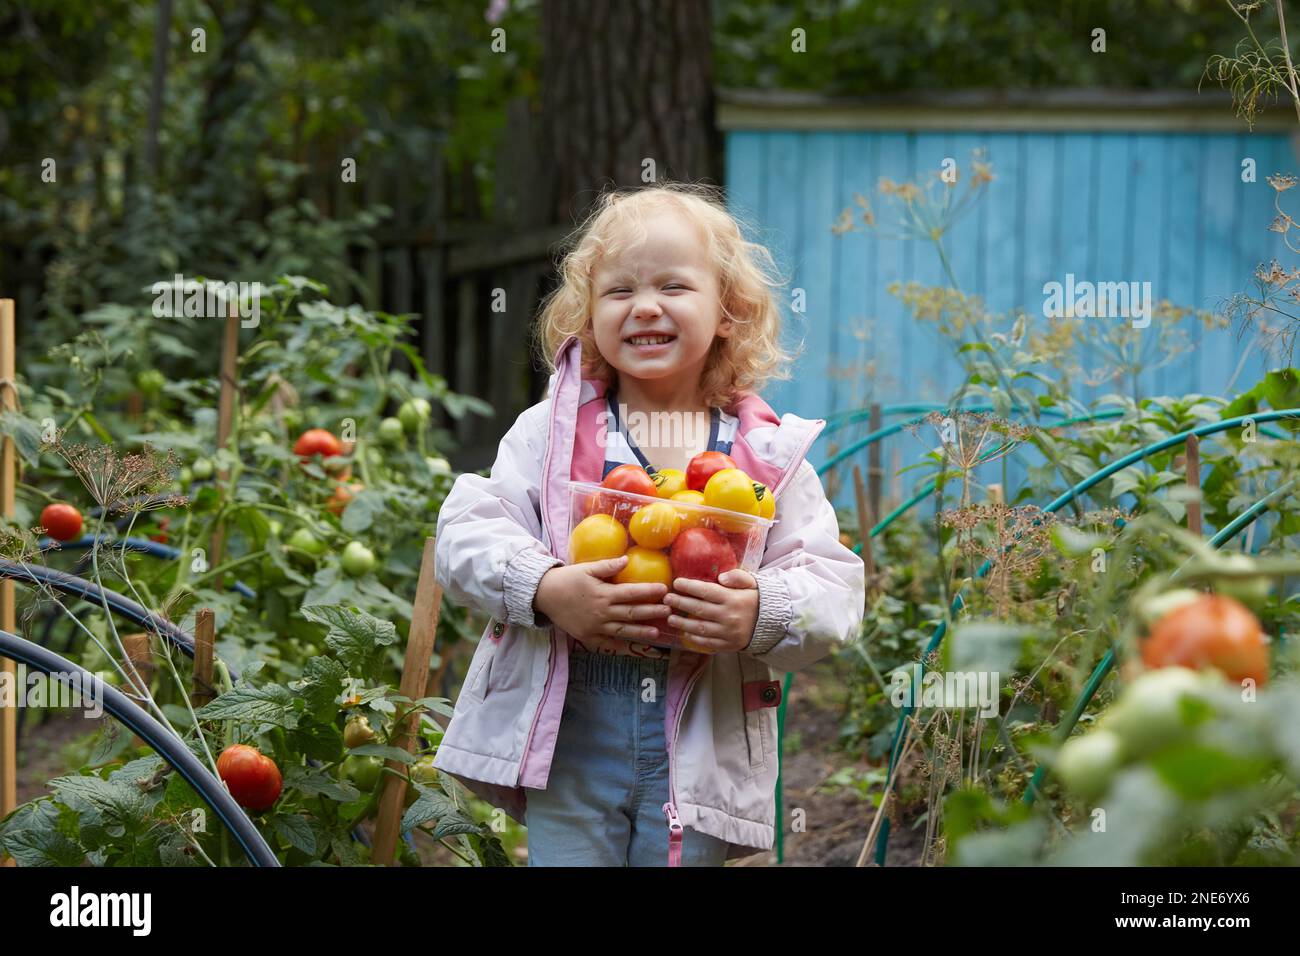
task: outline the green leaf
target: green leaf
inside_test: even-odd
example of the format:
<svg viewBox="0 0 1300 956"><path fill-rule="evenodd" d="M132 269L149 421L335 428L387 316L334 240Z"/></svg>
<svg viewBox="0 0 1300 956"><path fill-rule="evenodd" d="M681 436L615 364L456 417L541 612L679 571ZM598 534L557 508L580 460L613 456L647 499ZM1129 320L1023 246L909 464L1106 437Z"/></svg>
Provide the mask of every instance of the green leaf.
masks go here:
<svg viewBox="0 0 1300 956"><path fill-rule="evenodd" d="M440 820L446 817L460 816L456 804L440 791L420 784L413 784L421 796L407 809L403 817L401 828L403 832L416 828L431 820Z"/></svg>
<svg viewBox="0 0 1300 956"><path fill-rule="evenodd" d="M363 756L375 756L409 765L415 762L417 758L406 750L392 746L372 743L363 745L349 750L349 754Z"/></svg>
<svg viewBox="0 0 1300 956"><path fill-rule="evenodd" d="M241 679L233 688L196 711L196 716L202 720L237 720L274 725L293 730L298 724L298 699L285 687L275 684L269 684L263 687L255 687Z"/></svg>
<svg viewBox="0 0 1300 956"><path fill-rule="evenodd" d="M273 828L275 832L285 844L299 850L311 858L317 854L317 841L311 826L306 818L300 815L278 815L273 822Z"/></svg>
<svg viewBox="0 0 1300 956"><path fill-rule="evenodd" d="M59 814L57 806L50 800L41 800L21 807L10 816L0 828L0 846L22 867L78 867L84 862L85 853L79 846L57 829Z"/></svg>
<svg viewBox="0 0 1300 956"><path fill-rule="evenodd" d="M10 436L23 459L34 467L39 467L41 436L39 423L14 410L6 410L0 414L0 433Z"/></svg>
<svg viewBox="0 0 1300 956"><path fill-rule="evenodd" d="M1258 785L1273 768L1273 761L1262 757L1241 755L1216 747L1192 742L1179 747L1167 749L1155 755L1150 762L1159 776L1171 789L1186 798L1196 800L1206 799L1218 793L1234 791Z"/></svg>
<svg viewBox="0 0 1300 956"><path fill-rule="evenodd" d="M1300 374L1293 367L1268 373L1260 386L1260 392L1274 410L1284 410L1300 407Z"/></svg>
<svg viewBox="0 0 1300 956"><path fill-rule="evenodd" d="M290 688L301 695L306 705L306 713L321 724L331 722L338 709L337 699L342 692L347 670L340 662L328 657L318 656L309 659L303 670L302 678L289 684Z"/></svg>
<svg viewBox="0 0 1300 956"><path fill-rule="evenodd" d="M378 648L396 643L396 628L391 622L381 620L364 611L339 605L309 605L301 608L301 613L307 620L327 626L326 644L349 670L362 666Z"/></svg>
<svg viewBox="0 0 1300 956"><path fill-rule="evenodd" d="M95 809L110 823L120 823L132 830L143 824L148 812L148 804L138 789L129 785L109 781L93 775L75 775L56 778L49 783L60 801L75 809L83 806Z"/></svg>
<svg viewBox="0 0 1300 956"><path fill-rule="evenodd" d="M345 782L341 783L333 777L323 771L300 765L288 767L284 775L284 784L286 788L293 789L308 796L324 796L337 801L347 803L355 801L360 797L360 791L350 783Z"/></svg>
<svg viewBox="0 0 1300 956"><path fill-rule="evenodd" d="M372 525L375 518L383 513L386 507L384 496L375 490L367 489L360 492L348 503L341 516L341 525L344 531L354 535L368 530Z"/></svg>

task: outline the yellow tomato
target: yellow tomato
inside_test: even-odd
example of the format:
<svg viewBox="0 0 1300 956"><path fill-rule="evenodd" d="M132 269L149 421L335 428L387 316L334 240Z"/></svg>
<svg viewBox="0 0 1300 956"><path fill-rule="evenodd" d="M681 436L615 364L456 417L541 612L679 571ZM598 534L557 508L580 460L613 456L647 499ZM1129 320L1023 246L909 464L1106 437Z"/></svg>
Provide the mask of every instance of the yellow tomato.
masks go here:
<svg viewBox="0 0 1300 956"><path fill-rule="evenodd" d="M661 583L670 588L674 577L668 555L664 552L645 547L633 546L627 551L628 561L624 569L614 576L612 580L616 583Z"/></svg>
<svg viewBox="0 0 1300 956"><path fill-rule="evenodd" d="M678 510L682 518L681 530L697 527L706 526L707 520L706 515L694 509L683 508ZM671 496L671 500L698 505L704 505L704 495L700 492L686 489Z"/></svg>
<svg viewBox="0 0 1300 956"><path fill-rule="evenodd" d="M706 506L750 516L758 516L760 507L753 481L741 469L721 469L710 477L704 489L704 502ZM713 521L723 530L730 533L744 531L748 525L744 522L728 520L716 515Z"/></svg>
<svg viewBox="0 0 1300 956"><path fill-rule="evenodd" d="M687 490L686 476L683 471L675 469L661 469L652 477L658 489L658 497L670 499L680 492Z"/></svg>
<svg viewBox="0 0 1300 956"><path fill-rule="evenodd" d="M605 514L594 514L580 522L573 530L569 541L570 561L575 564L621 557L627 550L628 539L626 529L615 517Z"/></svg>
<svg viewBox="0 0 1300 956"><path fill-rule="evenodd" d="M760 483L754 481L754 489L759 505L759 516L770 521L774 518L775 510L775 502L774 497L770 490Z"/></svg>
<svg viewBox="0 0 1300 956"><path fill-rule="evenodd" d="M639 508L632 516L628 525L629 533L636 544L645 548L660 549L669 547L678 535L682 527L682 517L678 510L667 502L661 502Z"/></svg>

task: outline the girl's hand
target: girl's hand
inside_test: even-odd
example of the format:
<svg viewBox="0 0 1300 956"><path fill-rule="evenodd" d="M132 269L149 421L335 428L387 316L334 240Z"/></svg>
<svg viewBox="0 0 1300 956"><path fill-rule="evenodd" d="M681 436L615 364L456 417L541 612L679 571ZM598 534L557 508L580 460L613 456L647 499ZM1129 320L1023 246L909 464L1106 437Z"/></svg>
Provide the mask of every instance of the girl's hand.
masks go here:
<svg viewBox="0 0 1300 956"><path fill-rule="evenodd" d="M602 580L621 571L628 560L625 555L618 558L550 568L541 578L533 604L557 627L580 640L597 636L610 636L633 640L653 640L659 637L658 628L636 623L666 617L671 610L661 602L669 589L661 583L617 584Z"/></svg>
<svg viewBox="0 0 1300 956"><path fill-rule="evenodd" d="M690 649L706 653L713 653L743 650L750 643L757 622L759 598L756 581L750 573L739 568L721 574L716 583L678 577L674 582L674 593L668 594L663 600L677 612L668 618L668 625L681 629L689 637Z"/></svg>

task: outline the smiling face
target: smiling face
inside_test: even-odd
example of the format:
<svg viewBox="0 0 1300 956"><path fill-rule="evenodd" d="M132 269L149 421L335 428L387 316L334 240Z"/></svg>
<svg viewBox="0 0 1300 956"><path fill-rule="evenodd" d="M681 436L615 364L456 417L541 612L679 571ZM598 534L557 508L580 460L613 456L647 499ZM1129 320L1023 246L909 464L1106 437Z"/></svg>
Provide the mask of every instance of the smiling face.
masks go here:
<svg viewBox="0 0 1300 956"><path fill-rule="evenodd" d="M666 401L690 393L698 384L714 339L731 335L731 323L723 318L716 276L707 259L703 238L695 227L678 212L663 210L646 217L644 242L601 260L592 276L592 322L596 345L605 361L619 372L620 382Z"/></svg>

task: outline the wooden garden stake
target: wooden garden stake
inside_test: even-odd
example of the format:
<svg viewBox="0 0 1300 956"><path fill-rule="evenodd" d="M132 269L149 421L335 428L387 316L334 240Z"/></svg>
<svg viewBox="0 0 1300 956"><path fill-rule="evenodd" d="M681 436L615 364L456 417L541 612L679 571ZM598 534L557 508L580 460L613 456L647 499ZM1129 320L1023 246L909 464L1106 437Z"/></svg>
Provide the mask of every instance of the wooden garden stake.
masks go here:
<svg viewBox="0 0 1300 956"><path fill-rule="evenodd" d="M122 635L121 639L130 665L128 679L137 692L144 696L148 691L154 669L150 644L150 636L146 631Z"/></svg>
<svg viewBox="0 0 1300 956"><path fill-rule="evenodd" d="M1194 434L1188 436L1185 447L1187 486L1194 493L1194 497L1190 498L1187 505L1188 530L1199 537L1203 535L1202 504L1200 498L1200 476L1199 437Z"/></svg>
<svg viewBox="0 0 1300 956"><path fill-rule="evenodd" d="M426 690L440 611L442 589L435 577L435 536L426 539L418 582L400 689L401 694L412 700L419 699ZM393 865L407 789L404 764L390 760L386 766L401 776L384 773L370 861L377 865ZM418 713L412 713L396 728L390 741L391 745L413 752L418 730Z"/></svg>
<svg viewBox="0 0 1300 956"><path fill-rule="evenodd" d="M881 505L883 485L883 475L881 443L877 441L871 444L869 451L869 458L868 477L870 494L871 516L878 517L881 513ZM870 407L869 429L873 433L877 432L882 426L883 417L880 403L873 403Z"/></svg>
<svg viewBox="0 0 1300 956"><path fill-rule="evenodd" d="M867 593L868 599L875 589L874 583L876 572L873 549L873 543L870 533L875 513L871 511L867 502L867 493L859 466L854 464L853 473L860 537L862 544L861 555L864 561L868 584Z"/></svg>
<svg viewBox="0 0 1300 956"><path fill-rule="evenodd" d="M214 651L214 612L209 608L203 607L196 612L194 639L195 647L191 697L191 702L196 709L211 701L216 695L213 683Z"/></svg>
<svg viewBox="0 0 1300 956"><path fill-rule="evenodd" d="M237 395L237 361L240 320L238 301L233 301L228 304L228 311L223 338L220 371L220 387L217 444L217 450L224 448L231 432ZM224 544L224 521L219 521L213 532L209 554L209 569L220 565ZM224 481L228 476L228 472L221 470L217 472L218 481ZM220 575L211 582L214 588L221 589Z"/></svg>
<svg viewBox="0 0 1300 956"><path fill-rule="evenodd" d="M17 807L16 774L17 724L17 706L0 707L0 817L5 816ZM17 389L15 377L15 304L13 299L0 299L0 410L17 410ZM15 494L17 475L16 448L12 438L6 433L0 446L0 508L6 518L11 519L15 516ZM16 631L14 581L6 579L0 582L0 628L11 633ZM15 660L3 659L0 663L0 677L10 687L17 687ZM16 865L10 858L4 865Z"/></svg>

